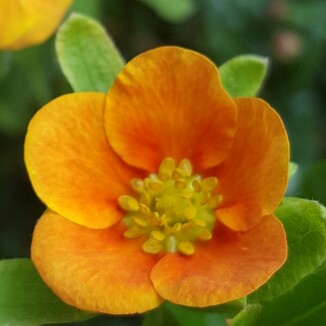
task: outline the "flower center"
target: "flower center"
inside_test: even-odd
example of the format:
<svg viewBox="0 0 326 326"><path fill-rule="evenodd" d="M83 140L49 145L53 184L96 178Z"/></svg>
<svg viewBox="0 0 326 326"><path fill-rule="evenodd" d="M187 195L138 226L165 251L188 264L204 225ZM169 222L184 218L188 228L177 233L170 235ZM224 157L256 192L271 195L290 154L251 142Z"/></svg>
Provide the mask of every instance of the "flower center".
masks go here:
<svg viewBox="0 0 326 326"><path fill-rule="evenodd" d="M164 251L173 253L178 251L187 255L191 255L195 252L194 241L206 241L211 239L215 220L214 210L220 203L223 198L219 195L211 195L218 185L217 177L210 177L203 179L198 175L193 175L191 162L186 159L181 160L177 166L172 158L167 157L162 161L157 174L150 174L146 179L131 179L131 185L138 198L124 194L117 199L121 208L126 211L124 222L128 228L124 233L125 237L131 239L145 235L146 239L142 246L144 252L154 254Z"/></svg>

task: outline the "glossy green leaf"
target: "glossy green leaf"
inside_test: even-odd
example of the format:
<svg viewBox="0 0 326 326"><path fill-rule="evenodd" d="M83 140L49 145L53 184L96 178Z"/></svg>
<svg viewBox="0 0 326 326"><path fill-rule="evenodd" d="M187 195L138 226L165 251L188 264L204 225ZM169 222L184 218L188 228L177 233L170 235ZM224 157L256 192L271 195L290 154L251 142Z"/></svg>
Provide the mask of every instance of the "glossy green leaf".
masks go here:
<svg viewBox="0 0 326 326"><path fill-rule="evenodd" d="M166 302L158 308L152 311L148 312L145 316L142 326L167 326L165 325L174 326L225 326L225 319L229 318L229 314L209 313L204 309L194 309L182 306L175 305L169 302Z"/></svg>
<svg viewBox="0 0 326 326"><path fill-rule="evenodd" d="M240 55L229 60L220 66L219 70L222 83L225 88L232 97L249 97L256 96L262 85L266 76L268 67L268 60L267 58L255 55Z"/></svg>
<svg viewBox="0 0 326 326"><path fill-rule="evenodd" d="M157 15L166 21L176 23L181 22L187 19L195 13L197 7L194 0L177 0L179 1L171 0L139 0L142 2L154 11L155 11Z"/></svg>
<svg viewBox="0 0 326 326"><path fill-rule="evenodd" d="M55 323L72 322L83 320L94 316L87 312L83 312L65 304L47 287L41 279L32 262L28 259L11 259L0 261L0 325L17 326L32 326Z"/></svg>
<svg viewBox="0 0 326 326"><path fill-rule="evenodd" d="M303 199L293 198L285 198L280 206L275 213L278 218L282 221L287 235L288 249L288 256L287 260L280 270L266 283L247 298L249 303L258 303L262 301L267 301L284 294L295 286L306 276L314 272L316 268L324 262L326 258L326 209L317 202Z"/></svg>
<svg viewBox="0 0 326 326"><path fill-rule="evenodd" d="M61 66L62 70L75 92L90 91L96 91L105 92L109 89L117 75L124 65L124 61L112 40L101 25L94 20L79 14L72 14L66 22L61 27L58 32L56 40L56 49L59 62Z"/></svg>
<svg viewBox="0 0 326 326"><path fill-rule="evenodd" d="M309 325L316 326L324 326L326 319L326 262L322 266L306 277L290 291L284 295L279 297L274 300L264 303L263 306L255 305L250 305L247 307L233 319L231 326L273 326L277 325L290 326L305 326Z"/></svg>

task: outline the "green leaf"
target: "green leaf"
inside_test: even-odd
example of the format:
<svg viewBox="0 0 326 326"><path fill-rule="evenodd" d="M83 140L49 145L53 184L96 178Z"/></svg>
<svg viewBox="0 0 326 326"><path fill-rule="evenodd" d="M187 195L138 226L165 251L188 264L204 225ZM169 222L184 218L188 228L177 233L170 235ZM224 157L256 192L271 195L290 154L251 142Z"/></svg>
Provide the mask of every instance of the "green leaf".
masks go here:
<svg viewBox="0 0 326 326"><path fill-rule="evenodd" d="M254 305L249 305L244 308L237 316L232 319L231 326L252 326L257 325L256 322L262 309L262 306L258 304L252 304Z"/></svg>
<svg viewBox="0 0 326 326"><path fill-rule="evenodd" d="M56 39L56 48L57 54L62 70L75 92L94 91L107 92L117 75L124 65L124 61L112 40L108 35L103 27L96 21L80 14L72 14L59 30Z"/></svg>
<svg viewBox="0 0 326 326"><path fill-rule="evenodd" d="M167 326L165 325L174 326L225 326L225 319L229 317L229 314L207 313L206 309L194 309L186 307L173 304L169 302L165 302L158 308L152 311L148 312L145 316L142 326Z"/></svg>
<svg viewBox="0 0 326 326"><path fill-rule="evenodd" d="M30 259L9 259L0 261L0 325L19 326L29 326L56 323L69 322L73 322L87 319L94 316L87 312L83 312L65 304L44 284Z"/></svg>
<svg viewBox="0 0 326 326"><path fill-rule="evenodd" d="M288 245L288 257L286 262L278 272L266 283L255 292L248 296L248 303L257 303L270 300L285 293L290 290L300 282L307 275L314 272L316 268L324 262L326 258L326 209L317 202L295 198L285 198L280 206L275 213L283 224L286 232Z"/></svg>
<svg viewBox="0 0 326 326"><path fill-rule="evenodd" d="M168 22L177 23L181 22L191 17L195 12L197 8L196 4L194 0L177 0L179 1L171 0L139 0L142 2L154 11L155 11L157 15Z"/></svg>
<svg viewBox="0 0 326 326"><path fill-rule="evenodd" d="M284 326L305 326L309 325L318 326L324 326L326 318L326 262L322 266L306 277L291 291L271 301L264 303L263 306L256 305L248 306L232 320L231 326L258 326L262 325L267 326L283 325Z"/></svg>
<svg viewBox="0 0 326 326"><path fill-rule="evenodd" d="M261 87L264 80L266 76L268 67L268 60L267 58L255 55L240 55L229 60L222 65L219 69L221 80L223 85L228 92L232 97L249 97L256 96Z"/></svg>

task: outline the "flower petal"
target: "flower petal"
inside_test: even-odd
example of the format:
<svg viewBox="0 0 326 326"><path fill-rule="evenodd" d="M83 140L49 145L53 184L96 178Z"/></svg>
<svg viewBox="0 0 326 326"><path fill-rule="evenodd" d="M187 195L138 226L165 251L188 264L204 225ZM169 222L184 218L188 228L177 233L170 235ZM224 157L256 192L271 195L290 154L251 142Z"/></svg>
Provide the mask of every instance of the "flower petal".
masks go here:
<svg viewBox="0 0 326 326"><path fill-rule="evenodd" d="M105 230L92 230L73 223L48 210L37 223L34 233L32 245L32 259L45 282L61 299L67 303L83 310L114 314L123 314L141 312L157 307L160 303L161 299L154 290L149 278L150 271L158 258L144 253L140 250L141 246L138 240L128 240L123 237L120 223Z"/></svg>
<svg viewBox="0 0 326 326"><path fill-rule="evenodd" d="M236 118L236 113L234 103L223 88L219 79L217 70L213 63L203 56L195 52L175 47L162 47L143 53L129 62L119 75L109 91L107 98L105 115L108 138L114 150L129 164L150 171L155 171L164 157L172 157L178 161L183 158L188 158L194 165L197 170L214 166L221 162L227 154L231 144L234 133Z"/></svg>
<svg viewBox="0 0 326 326"><path fill-rule="evenodd" d="M126 193L130 190L129 182L137 173L116 156L108 144L104 130L103 115L105 95L98 93L86 93L65 95L54 100L39 110L32 120L29 126L25 146L25 159L28 172L35 191L48 207L74 222L93 228L104 228L116 222L123 214L118 207L117 200L118 196Z"/></svg>
<svg viewBox="0 0 326 326"><path fill-rule="evenodd" d="M282 225L276 217L271 215L266 217L256 227L246 232L236 232L232 231L221 224L212 240L206 243L196 243L196 253L191 256L185 256L178 254L169 254L162 258L153 268L150 276L156 291L164 298L174 303L189 306L202 307L219 304L242 297L252 292L268 280L276 270L280 268L287 256L287 247L285 233Z"/></svg>
<svg viewBox="0 0 326 326"><path fill-rule="evenodd" d="M226 160L216 169L207 174L212 175L217 175L219 179L219 186L218 191L223 197L221 208L216 211L217 218L229 227L235 230L246 230L259 222L262 216L272 213L278 206L285 192L288 180L289 144L285 128L278 114L264 101L254 98L234 99L238 109L238 124L233 145Z"/></svg>
<svg viewBox="0 0 326 326"><path fill-rule="evenodd" d="M30 46L35 45L44 41L53 34L72 2L72 0L59 0L55 1L33 0L24 1L12 0L0 0L0 28L1 32L0 37L0 49L15 50Z"/></svg>

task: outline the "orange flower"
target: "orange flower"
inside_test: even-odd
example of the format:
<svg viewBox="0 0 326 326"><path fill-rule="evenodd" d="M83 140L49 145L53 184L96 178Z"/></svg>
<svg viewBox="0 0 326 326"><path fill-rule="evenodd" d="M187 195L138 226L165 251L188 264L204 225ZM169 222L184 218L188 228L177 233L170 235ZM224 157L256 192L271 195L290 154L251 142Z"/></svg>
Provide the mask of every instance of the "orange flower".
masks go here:
<svg viewBox="0 0 326 326"><path fill-rule="evenodd" d="M282 225L273 214L283 196L287 183L289 148L286 132L278 114L265 102L256 98L231 98L222 87L216 67L206 58L198 53L175 47L163 47L142 54L130 61L118 76L107 96L99 93L69 94L56 99L41 109L31 121L26 139L25 156L28 171L36 193L49 207L37 224L32 241L32 258L43 279L64 301L81 309L116 314L143 312L159 305L163 299L182 305L201 307L223 303L246 295L262 285L284 263L287 253L286 239Z"/></svg>
<svg viewBox="0 0 326 326"><path fill-rule="evenodd" d="M0 0L0 49L5 50L16 50L41 43L47 39L52 35L71 4L73 0L58 0L54 1L36 0Z"/></svg>

